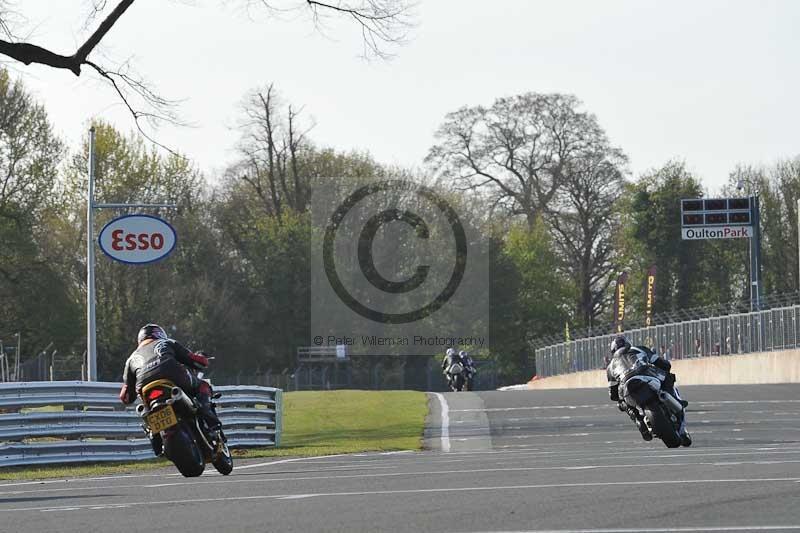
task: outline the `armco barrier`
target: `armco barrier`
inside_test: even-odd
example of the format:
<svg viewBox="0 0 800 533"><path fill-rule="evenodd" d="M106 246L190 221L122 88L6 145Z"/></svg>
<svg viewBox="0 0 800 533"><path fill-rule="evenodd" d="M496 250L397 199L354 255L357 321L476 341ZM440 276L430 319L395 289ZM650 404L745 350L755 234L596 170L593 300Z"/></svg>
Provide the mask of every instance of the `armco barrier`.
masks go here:
<svg viewBox="0 0 800 533"><path fill-rule="evenodd" d="M118 401L119 383L69 381L65 382L29 382L0 384L0 466L109 461L122 461L153 458L151 446L143 434L140 418L132 407L125 407ZM233 448L279 446L281 432L282 390L256 386L219 386L214 390L223 394L217 402L218 414L224 425L229 445Z"/></svg>

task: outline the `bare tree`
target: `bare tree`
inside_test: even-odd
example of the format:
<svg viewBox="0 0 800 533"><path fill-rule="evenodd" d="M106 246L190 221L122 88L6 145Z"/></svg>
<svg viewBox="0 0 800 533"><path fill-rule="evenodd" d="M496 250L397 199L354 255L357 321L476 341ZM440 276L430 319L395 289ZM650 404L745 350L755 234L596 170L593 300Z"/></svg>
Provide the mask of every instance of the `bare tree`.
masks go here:
<svg viewBox="0 0 800 533"><path fill-rule="evenodd" d="M56 180L58 165L64 153L63 144L54 136L45 109L36 103L20 81L12 82L6 69L0 68L0 285L4 282L15 284L44 263L32 251L31 234L34 223L40 218L45 206L51 201L50 193ZM6 296L4 288L0 286L0 296Z"/></svg>
<svg viewBox="0 0 800 533"><path fill-rule="evenodd" d="M609 307L613 272L617 272L617 260L613 240L618 218L615 209L616 200L621 196L624 183L622 168L626 160L620 150L610 149L587 154L568 162L564 170L564 182L552 205L548 207L548 219L567 271L577 287L575 314L582 323L591 327L598 316Z"/></svg>
<svg viewBox="0 0 800 533"><path fill-rule="evenodd" d="M8 0L0 0L0 54L27 65L38 64L69 71L78 77L82 74L84 65L91 68L113 88L131 113L140 132L147 136L139 121L144 120L155 126L164 121L178 123L175 111L176 102L162 97L141 77L135 74L128 63L113 67L106 67L91 59L92 53L113 27L133 4L135 0L119 0L109 12L108 0L91 0L85 24L87 28L104 14L108 13L84 42L74 53L68 55L55 52L43 46L21 40L13 32L14 23L18 22L19 14L14 12ZM280 11L305 7L317 26L321 28L327 15L344 17L358 27L362 34L365 56L385 57L389 55L387 48L405 42L407 30L412 26L411 5L407 0L337 0L330 2L311 0L243 0L249 8L260 7L267 10Z"/></svg>
<svg viewBox="0 0 800 533"><path fill-rule="evenodd" d="M288 207L296 211L304 211L307 207L310 194L310 185L303 175L300 161L303 152L310 147L307 140L307 133L313 126L301 126L299 117L302 110L282 103L274 84L270 84L263 89L253 91L246 99L243 106L244 118L240 126L244 134L238 146L243 160L232 170L245 181L258 197L267 212L280 218L283 210ZM287 112L281 111L284 106Z"/></svg>
<svg viewBox="0 0 800 533"><path fill-rule="evenodd" d="M20 81L12 82L7 71L0 67L0 217L12 218L21 213L30 214L36 212L53 186L57 175L57 166L63 155L63 146L53 133L44 108L36 103Z"/></svg>
<svg viewBox="0 0 800 533"><path fill-rule="evenodd" d="M569 163L586 152L607 144L606 137L593 115L579 110L581 102L572 95L527 93L522 95L497 99L491 107L465 107L447 115L443 124L436 133L437 144L431 149L426 160L446 176L453 179L457 188L480 191L485 194L491 209L503 208L513 215L524 215L532 228L536 218L554 198L564 181L564 170Z"/></svg>
<svg viewBox="0 0 800 533"><path fill-rule="evenodd" d="M574 282L578 292L575 308L576 317L589 325L607 304L608 288L615 257L612 242L614 200L619 196L623 182L621 169L625 162L623 152L612 147L594 115L582 110L581 101L572 95L528 93L496 100L491 107L465 107L448 115L436 134L437 144L430 150L427 160L445 176L453 179L456 187L479 193L490 210L502 209L511 216L523 216L531 229L540 217L545 221L557 244L564 271Z"/></svg>

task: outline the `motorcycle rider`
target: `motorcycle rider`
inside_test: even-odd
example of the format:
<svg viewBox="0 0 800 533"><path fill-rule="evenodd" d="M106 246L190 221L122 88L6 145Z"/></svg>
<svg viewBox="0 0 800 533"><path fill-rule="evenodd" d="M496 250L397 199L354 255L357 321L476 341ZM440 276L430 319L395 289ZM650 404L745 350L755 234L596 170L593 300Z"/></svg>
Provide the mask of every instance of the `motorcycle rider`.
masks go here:
<svg viewBox="0 0 800 533"><path fill-rule="evenodd" d="M472 382L476 369L474 361L467 351L462 350L459 352L459 356L464 365L465 371L466 372L467 390L472 390Z"/></svg>
<svg viewBox="0 0 800 533"><path fill-rule="evenodd" d="M619 387L632 377L640 373L643 363L652 365L666 373L661 389L679 401L684 408L684 413L681 417L680 433L683 446L690 446L692 442L691 437L685 427L685 408L689 403L682 399L674 387L676 376L671 371L671 363L644 346L632 346L624 335L618 335L610 342L611 358L607 368L607 374L609 386L609 395L611 400L617 402L620 409L626 412L635 423L641 434L643 439L647 441L652 440L652 435L639 412L624 401L619 394Z"/></svg>
<svg viewBox="0 0 800 533"><path fill-rule="evenodd" d="M442 363L442 369L448 381L448 387L449 387L453 379L452 375L448 373L449 368L454 364L458 363L464 365L464 363L461 358L458 352L453 348L448 348L445 353Z"/></svg>
<svg viewBox="0 0 800 533"><path fill-rule="evenodd" d="M169 339L163 328L150 322L140 329L137 336L137 348L126 361L123 372L123 383L118 398L125 404L133 403L145 385L159 379L168 379L183 390L188 396L197 398L199 405L198 411L206 423L210 431L216 431L222 428L211 402L211 390L208 383L199 379L189 368L200 369L208 367L208 357L201 352L192 352L173 339ZM163 452L160 434L152 435L153 452L158 456Z"/></svg>

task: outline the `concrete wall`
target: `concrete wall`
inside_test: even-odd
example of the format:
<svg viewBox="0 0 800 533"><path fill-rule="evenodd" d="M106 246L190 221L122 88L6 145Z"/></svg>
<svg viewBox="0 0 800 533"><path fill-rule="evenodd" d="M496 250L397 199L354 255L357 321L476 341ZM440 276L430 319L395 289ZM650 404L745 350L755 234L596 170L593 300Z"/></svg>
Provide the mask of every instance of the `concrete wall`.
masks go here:
<svg viewBox="0 0 800 533"><path fill-rule="evenodd" d="M800 349L787 350L730 356L714 356L702 358L672 361L672 370L677 376L678 385L754 384L775 383L800 383ZM605 370L594 370L561 375L535 380L528 383L529 389L550 389L606 387L607 383Z"/></svg>

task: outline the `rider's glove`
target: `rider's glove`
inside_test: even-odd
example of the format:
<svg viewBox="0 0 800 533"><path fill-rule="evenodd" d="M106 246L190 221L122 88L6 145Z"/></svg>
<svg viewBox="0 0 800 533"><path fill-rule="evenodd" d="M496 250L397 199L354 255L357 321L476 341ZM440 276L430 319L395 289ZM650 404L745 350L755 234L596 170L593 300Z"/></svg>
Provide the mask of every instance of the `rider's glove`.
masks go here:
<svg viewBox="0 0 800 533"><path fill-rule="evenodd" d="M201 352L197 352L195 353L190 353L189 358L196 364L204 368L208 366L209 362L208 358Z"/></svg>

